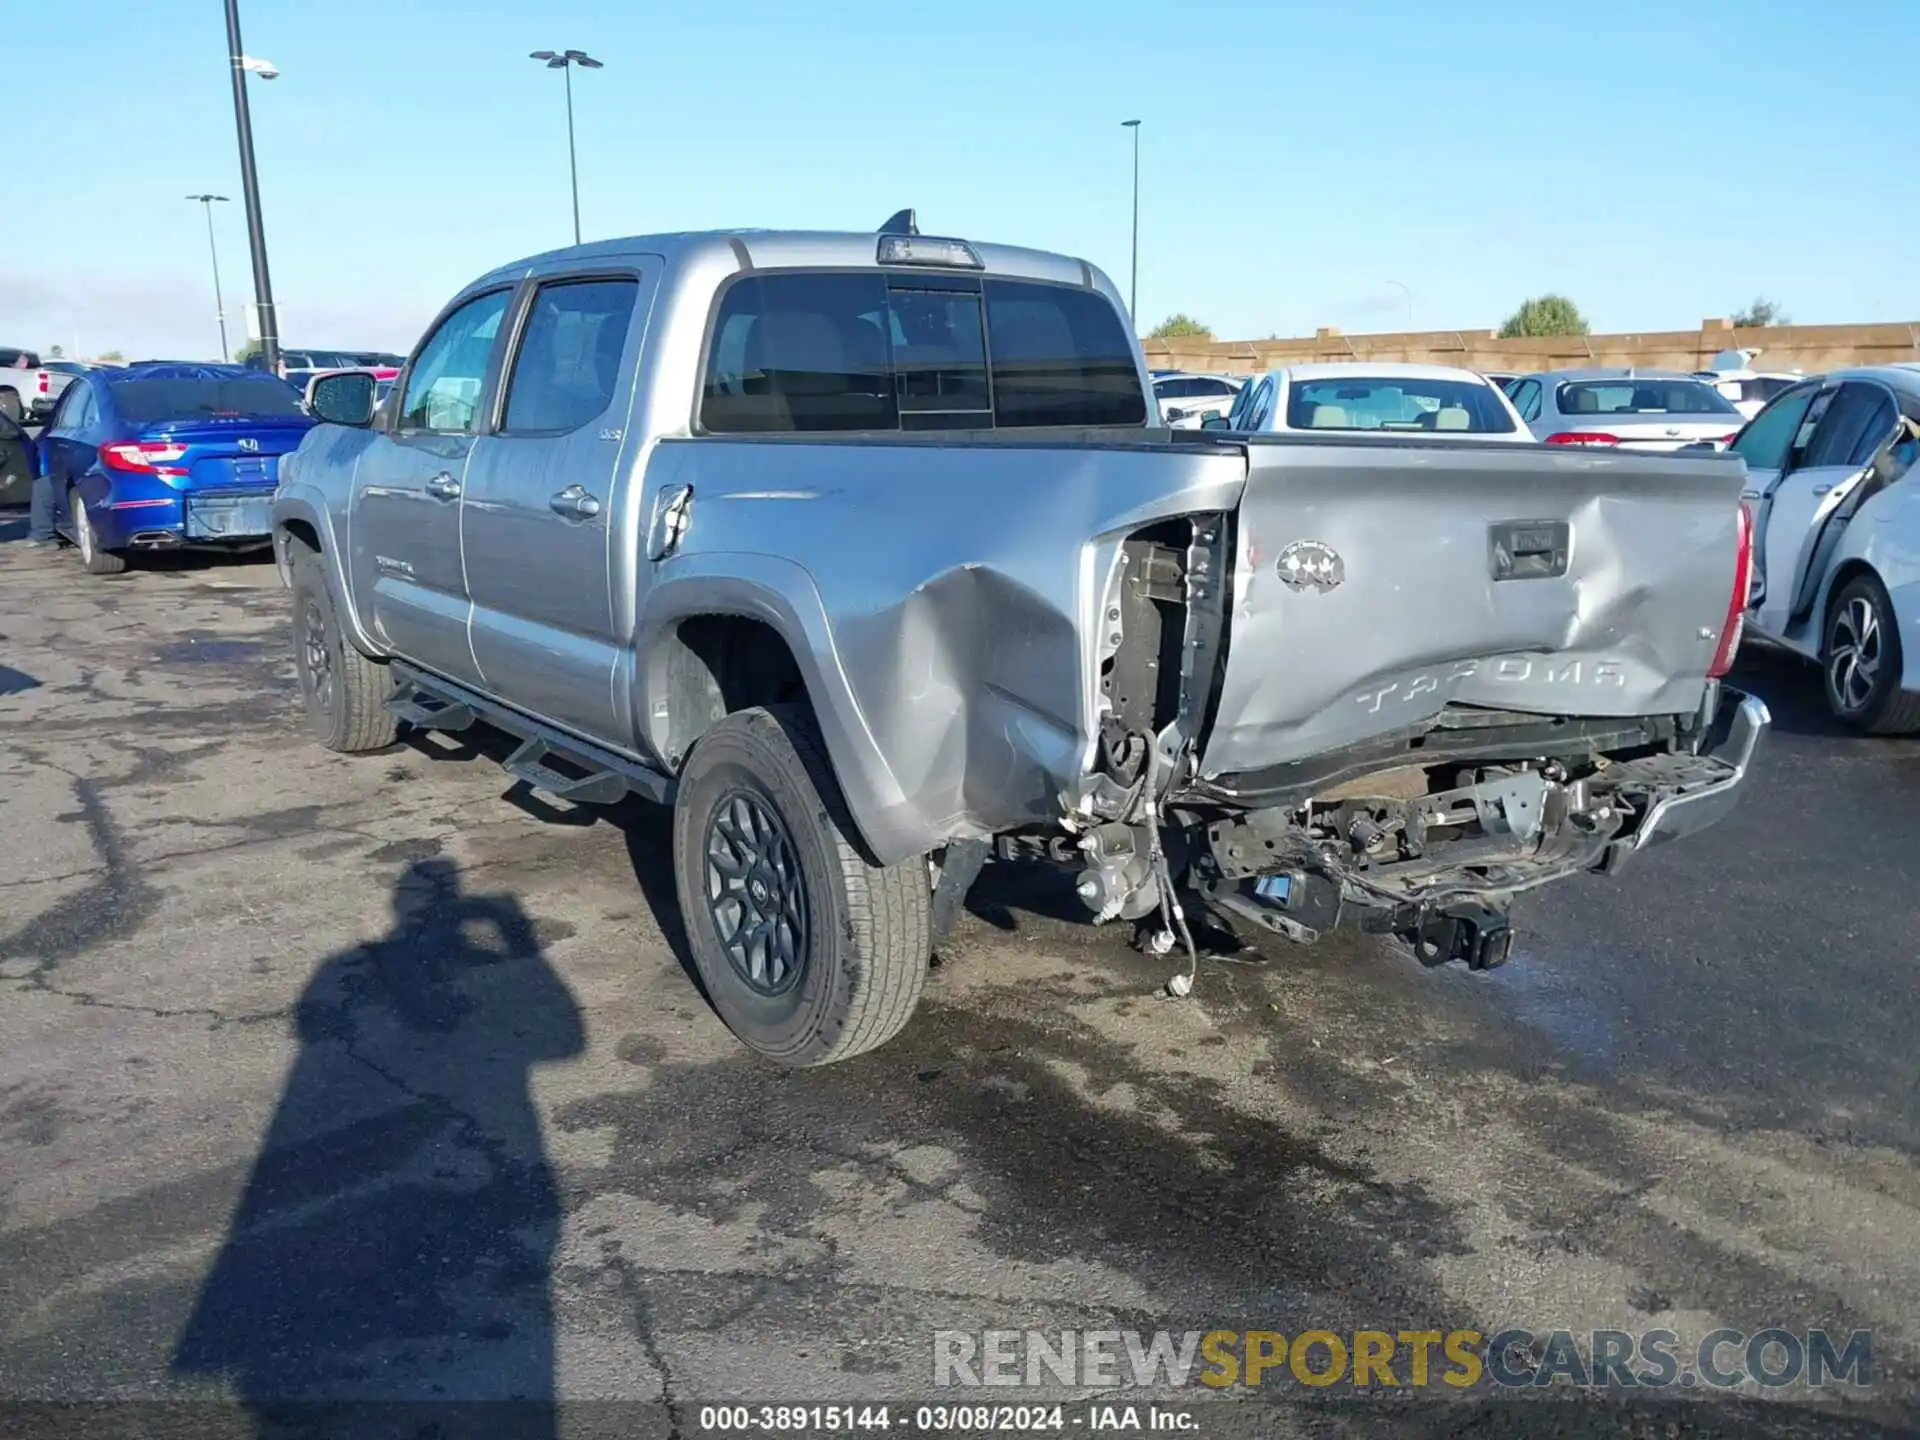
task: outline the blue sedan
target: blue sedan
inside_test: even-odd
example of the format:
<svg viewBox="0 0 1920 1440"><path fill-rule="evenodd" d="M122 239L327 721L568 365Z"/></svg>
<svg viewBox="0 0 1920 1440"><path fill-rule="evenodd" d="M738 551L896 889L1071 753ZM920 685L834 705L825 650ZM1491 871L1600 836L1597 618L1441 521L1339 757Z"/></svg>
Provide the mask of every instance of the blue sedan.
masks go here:
<svg viewBox="0 0 1920 1440"><path fill-rule="evenodd" d="M183 548L245 549L270 544L270 501L278 479L278 458L296 448L314 421L302 411L299 396L279 380L236 365L153 363L91 371L68 386L38 442L40 468L54 482L54 527L77 547L88 571L99 576L121 572L132 553Z"/></svg>

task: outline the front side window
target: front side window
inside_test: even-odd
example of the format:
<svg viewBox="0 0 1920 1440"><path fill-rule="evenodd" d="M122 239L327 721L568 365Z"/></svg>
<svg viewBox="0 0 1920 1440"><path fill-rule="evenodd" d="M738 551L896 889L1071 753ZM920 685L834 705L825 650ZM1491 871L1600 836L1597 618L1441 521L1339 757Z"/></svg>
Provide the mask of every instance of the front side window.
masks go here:
<svg viewBox="0 0 1920 1440"><path fill-rule="evenodd" d="M1779 470L1785 467L1788 450L1794 441L1818 389L1816 385L1808 385L1779 397L1751 421L1732 442L1730 449L1742 456L1749 470Z"/></svg>
<svg viewBox="0 0 1920 1440"><path fill-rule="evenodd" d="M511 292L501 289L474 298L446 317L420 352L409 375L398 424L400 429L471 435L477 427L481 394L491 354Z"/></svg>
<svg viewBox="0 0 1920 1440"><path fill-rule="evenodd" d="M1650 415L1739 416L1739 412L1714 386L1691 378L1666 379L1625 377L1617 380L1567 382L1559 386L1558 409L1563 416L1629 416Z"/></svg>
<svg viewBox="0 0 1920 1440"><path fill-rule="evenodd" d="M1099 294L1066 286L988 279L978 283L876 272L792 273L746 276L727 289L714 320L700 410L701 428L714 433L806 432L954 428L1144 425L1148 413L1133 354L1115 309Z"/></svg>
<svg viewBox="0 0 1920 1440"><path fill-rule="evenodd" d="M1539 417L1542 400L1542 388L1539 382L1530 379L1511 383L1508 393L1523 421L1531 422Z"/></svg>
<svg viewBox="0 0 1920 1440"><path fill-rule="evenodd" d="M524 326L507 385L503 433L559 433L573 430L604 413L613 401L625 344L638 293L638 282L628 277L546 283L536 292Z"/></svg>
<svg viewBox="0 0 1920 1440"><path fill-rule="evenodd" d="M1513 433L1515 423L1489 384L1437 378L1345 377L1296 381L1289 390L1286 425L1293 430L1433 432L1484 434Z"/></svg>

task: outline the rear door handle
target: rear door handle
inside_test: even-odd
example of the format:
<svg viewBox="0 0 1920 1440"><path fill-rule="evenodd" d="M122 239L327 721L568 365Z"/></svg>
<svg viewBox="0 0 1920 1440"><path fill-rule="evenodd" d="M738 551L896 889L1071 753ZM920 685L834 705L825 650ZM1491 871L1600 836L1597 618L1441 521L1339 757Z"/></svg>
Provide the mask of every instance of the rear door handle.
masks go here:
<svg viewBox="0 0 1920 1440"><path fill-rule="evenodd" d="M600 514L601 504L597 498L586 492L582 486L576 483L552 496L549 503L551 510L565 518L584 520Z"/></svg>
<svg viewBox="0 0 1920 1440"><path fill-rule="evenodd" d="M459 498L462 488L460 482L447 472L441 472L427 481L425 488L428 493L438 499L450 501Z"/></svg>

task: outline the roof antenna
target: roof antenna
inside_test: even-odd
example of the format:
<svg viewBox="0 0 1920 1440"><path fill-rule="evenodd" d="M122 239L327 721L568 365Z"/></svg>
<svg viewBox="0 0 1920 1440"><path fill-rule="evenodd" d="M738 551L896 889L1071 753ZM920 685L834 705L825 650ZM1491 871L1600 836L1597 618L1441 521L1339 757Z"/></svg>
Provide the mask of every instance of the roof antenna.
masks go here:
<svg viewBox="0 0 1920 1440"><path fill-rule="evenodd" d="M898 211L883 224L879 233L892 234L918 235L920 232L917 226L916 211L911 208Z"/></svg>

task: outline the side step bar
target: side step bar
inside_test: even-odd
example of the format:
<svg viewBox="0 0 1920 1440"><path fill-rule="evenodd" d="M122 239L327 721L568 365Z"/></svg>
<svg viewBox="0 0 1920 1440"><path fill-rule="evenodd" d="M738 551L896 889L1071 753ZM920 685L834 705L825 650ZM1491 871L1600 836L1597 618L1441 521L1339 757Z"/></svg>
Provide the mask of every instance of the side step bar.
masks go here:
<svg viewBox="0 0 1920 1440"><path fill-rule="evenodd" d="M479 720L522 742L502 764L507 772L530 787L562 801L580 804L612 805L631 793L661 804L672 804L675 778L645 764L569 734L438 676L429 675L399 661L391 667L397 682L396 692L387 702L387 709L399 720L421 730L463 731Z"/></svg>

